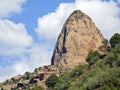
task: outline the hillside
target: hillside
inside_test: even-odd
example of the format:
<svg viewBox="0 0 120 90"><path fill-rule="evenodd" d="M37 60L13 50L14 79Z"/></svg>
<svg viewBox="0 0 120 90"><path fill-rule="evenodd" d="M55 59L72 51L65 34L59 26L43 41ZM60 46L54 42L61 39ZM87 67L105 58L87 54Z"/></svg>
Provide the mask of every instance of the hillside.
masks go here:
<svg viewBox="0 0 120 90"><path fill-rule="evenodd" d="M86 62L87 60L88 64L81 64L76 67L72 70L64 73L59 76L61 77L58 77L59 82L58 80L53 87L52 83L48 88L51 90L119 90L120 88L120 34L116 33L111 37L110 42L111 48L110 45L109 47L107 42L104 42L104 46L101 46L102 50L104 49L106 53L107 54L102 55L97 51L91 51L89 52L87 57L86 58ZM51 80L50 84L52 82Z"/></svg>

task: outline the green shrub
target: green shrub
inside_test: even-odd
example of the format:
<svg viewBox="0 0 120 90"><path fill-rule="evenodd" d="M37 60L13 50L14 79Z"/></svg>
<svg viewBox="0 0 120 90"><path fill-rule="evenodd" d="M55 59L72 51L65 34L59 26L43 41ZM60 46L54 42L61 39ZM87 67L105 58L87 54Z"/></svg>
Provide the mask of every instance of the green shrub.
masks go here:
<svg viewBox="0 0 120 90"><path fill-rule="evenodd" d="M114 50L115 53L120 53L120 43L118 44L117 44Z"/></svg>
<svg viewBox="0 0 120 90"><path fill-rule="evenodd" d="M108 53L108 54L105 58L103 62L105 64L111 66L109 67L113 67L115 62L116 59L117 61L117 58L113 52L112 52Z"/></svg>
<svg viewBox="0 0 120 90"><path fill-rule="evenodd" d="M33 90L44 90L42 87L38 86L32 89Z"/></svg>
<svg viewBox="0 0 120 90"><path fill-rule="evenodd" d="M117 61L116 59L115 65L116 67L120 67L120 59L118 59Z"/></svg>
<svg viewBox="0 0 120 90"><path fill-rule="evenodd" d="M111 47L115 47L119 42L120 44L120 34L118 33L116 33L111 37L110 41Z"/></svg>
<svg viewBox="0 0 120 90"><path fill-rule="evenodd" d="M98 51L91 51L87 54L89 55L86 57L86 63L87 61L90 66L92 65L99 59L100 55Z"/></svg>
<svg viewBox="0 0 120 90"><path fill-rule="evenodd" d="M105 52L109 51L110 47L107 39L105 39L102 41L103 45L99 47L99 50Z"/></svg>
<svg viewBox="0 0 120 90"><path fill-rule="evenodd" d="M25 80L29 80L31 77L31 73L30 72L26 72L24 78Z"/></svg>
<svg viewBox="0 0 120 90"><path fill-rule="evenodd" d="M54 90L67 90L65 89L69 88L70 85L73 79L74 78L70 78L70 72L68 71L69 72L65 72L60 75L59 80L59 81L56 85Z"/></svg>
<svg viewBox="0 0 120 90"><path fill-rule="evenodd" d="M55 75L53 75L49 76L49 77L45 82L45 83L48 87L49 88L54 88L57 83L59 82L59 78Z"/></svg>
<svg viewBox="0 0 120 90"><path fill-rule="evenodd" d="M106 84L102 86L101 85L100 90L111 90L111 88L107 85Z"/></svg>
<svg viewBox="0 0 120 90"><path fill-rule="evenodd" d="M70 78L79 76L83 74L83 69L81 65L80 65L76 67L74 67L76 68L72 70L69 75L70 75Z"/></svg>
<svg viewBox="0 0 120 90"><path fill-rule="evenodd" d="M74 88L78 88L77 89L79 88L79 90L97 90L99 88L102 90L117 90L115 89L120 90L117 88L120 88L120 83L119 79L120 75L120 70L118 68L116 69L110 67L106 65L102 64L103 65L98 66L100 65L96 66L87 72L82 75L82 78L80 78L77 80L75 85L69 88L71 89L68 90L74 90Z"/></svg>

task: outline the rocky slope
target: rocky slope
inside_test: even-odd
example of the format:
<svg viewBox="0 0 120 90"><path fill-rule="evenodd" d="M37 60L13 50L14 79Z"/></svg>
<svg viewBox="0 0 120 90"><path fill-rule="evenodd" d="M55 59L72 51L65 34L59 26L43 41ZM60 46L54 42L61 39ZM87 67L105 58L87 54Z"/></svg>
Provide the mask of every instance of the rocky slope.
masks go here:
<svg viewBox="0 0 120 90"><path fill-rule="evenodd" d="M44 66L37 69L32 73L27 72L23 75L21 75L14 77L9 80L7 80L4 82L0 84L0 90L2 90L2 88L6 90L16 90L20 89L29 90L33 90L31 89L37 86L42 86L46 90L45 81L50 75L55 74L58 76L63 72L70 70L70 68L73 68L80 63L86 63L85 60L85 59L87 55L90 50L98 50L98 48L103 44L102 42L104 39L102 35L91 19L89 17L79 10L76 10L70 15L66 21L60 34L57 41L53 54L51 62L51 65L47 66Z"/></svg>
<svg viewBox="0 0 120 90"><path fill-rule="evenodd" d="M65 68L72 68L80 63L85 63L85 59L87 55L90 50L98 50L99 47L103 44L102 42L104 39L102 35L91 19L90 17L89 17L79 10L77 10L73 12L66 21L60 34L57 41L54 51L53 56L51 62L52 65L56 65L57 67L61 67L61 66Z"/></svg>
<svg viewBox="0 0 120 90"><path fill-rule="evenodd" d="M33 73L27 72L23 75L21 75L15 76L10 79L9 79L4 82L0 84L0 90L2 90L3 87L3 90L22 90L20 89L25 90L33 90L31 89L37 86L40 86L44 88L45 90L46 88L45 81L50 75L54 74L59 75L60 71L53 65L48 65L50 66L46 66L40 67L35 69ZM63 70L62 72L64 72Z"/></svg>

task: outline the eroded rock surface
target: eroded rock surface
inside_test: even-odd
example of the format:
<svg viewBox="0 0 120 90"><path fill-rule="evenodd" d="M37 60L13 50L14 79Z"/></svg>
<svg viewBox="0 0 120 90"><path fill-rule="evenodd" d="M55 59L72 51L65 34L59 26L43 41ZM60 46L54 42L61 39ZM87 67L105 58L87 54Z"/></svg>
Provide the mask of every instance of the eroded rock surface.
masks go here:
<svg viewBox="0 0 120 90"><path fill-rule="evenodd" d="M90 17L89 17L79 10L77 10L73 12L66 21L61 32L59 36L54 50L53 55L51 62L52 65L60 66L67 67L71 68L79 64L80 63L85 63L85 59L87 55L90 50L96 50L103 44L102 42L104 39L102 35L91 19Z"/></svg>

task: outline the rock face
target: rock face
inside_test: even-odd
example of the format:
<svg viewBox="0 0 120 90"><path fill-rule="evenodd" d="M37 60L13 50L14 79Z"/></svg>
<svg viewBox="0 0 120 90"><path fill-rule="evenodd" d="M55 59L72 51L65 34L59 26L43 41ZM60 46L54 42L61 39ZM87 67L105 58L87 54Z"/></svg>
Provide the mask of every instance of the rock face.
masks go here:
<svg viewBox="0 0 120 90"><path fill-rule="evenodd" d="M71 68L79 64L80 63L85 63L85 59L87 55L90 50L98 50L98 48L102 45L104 44L102 42L104 39L102 35L91 19L90 17L89 17L79 10L77 10L73 12L66 21L60 34L57 41L53 54L51 62L52 65L56 65L57 67L61 66L69 68Z"/></svg>

